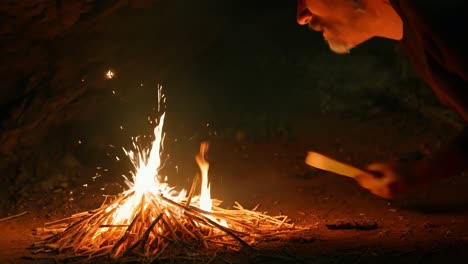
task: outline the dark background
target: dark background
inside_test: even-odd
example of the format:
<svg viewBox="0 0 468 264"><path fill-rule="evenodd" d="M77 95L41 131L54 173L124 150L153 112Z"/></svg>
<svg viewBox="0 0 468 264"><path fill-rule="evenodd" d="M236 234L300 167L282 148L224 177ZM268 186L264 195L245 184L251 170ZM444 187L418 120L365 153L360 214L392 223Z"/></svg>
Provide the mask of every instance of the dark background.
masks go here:
<svg viewBox="0 0 468 264"><path fill-rule="evenodd" d="M85 3L78 1L47 1L29 4L6 1L1 8L2 18L1 45L2 63L0 74L3 83L0 96L1 121L0 136L1 167L5 168L18 161L33 158L27 152L37 152L38 143L66 147L79 139L89 142L123 144L121 136L127 137L147 133L147 117L156 115L150 110L156 106L156 85L161 84L167 97L168 129L174 129L184 138L210 132L203 127L209 123L210 129L225 137L233 137L238 132L249 138L263 138L280 131L294 129L293 123L314 123L310 116L315 114L344 115L362 118L378 115L382 112L406 110L419 112L425 117L457 125L459 121L440 117L438 105L430 90L414 76L412 70L400 56L393 42L385 40L372 40L345 56L332 54L319 34L295 23L295 1L204 1L130 1L92 1ZM116 79L104 80L104 74L109 68L116 72ZM125 126L125 135L119 128Z"/></svg>

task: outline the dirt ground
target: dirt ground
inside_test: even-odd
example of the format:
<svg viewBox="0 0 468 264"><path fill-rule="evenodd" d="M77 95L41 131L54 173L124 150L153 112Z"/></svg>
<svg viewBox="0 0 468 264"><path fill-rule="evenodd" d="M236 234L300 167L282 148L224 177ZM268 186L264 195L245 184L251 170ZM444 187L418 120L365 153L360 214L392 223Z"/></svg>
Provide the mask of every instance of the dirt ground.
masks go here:
<svg viewBox="0 0 468 264"><path fill-rule="evenodd" d="M221 263L392 263L438 263L452 259L462 263L468 251L468 195L466 191L468 180L464 175L438 182L400 201L388 201L374 196L359 187L353 180L305 166L302 161L307 150L315 150L358 166L363 166L372 161L401 157L415 150L427 154L433 151L450 136L456 132L452 129L428 122L411 115L405 118L400 115L389 115L376 119L361 120L350 118L317 116L309 118L310 122L296 122L294 136L284 140L275 139L269 142L255 142L251 140L241 142L212 138L208 158L211 162L212 196L224 200L224 206L229 207L236 201L248 208L260 204L260 208L272 215L280 213L288 215L297 226L308 227L313 230L313 239L293 242L263 250L257 254L235 253L228 259L215 259ZM40 226L45 222L62 218L74 213L95 208L101 204L104 192L117 193L122 189L117 185L123 181L118 177L89 181L96 168L88 168L89 175L84 174L76 181L53 191L32 193L22 208L14 207L1 213L2 217L27 211L22 216L0 222L0 262L5 263L54 263L54 254L47 260L39 260L27 249L36 239L32 234L32 229ZM176 186L185 186L196 170L191 159L198 149L195 140L192 145L173 149L176 160L171 162L180 165L179 175L173 181ZM332 230L327 225L342 222L377 223L377 228L370 230L344 229ZM104 185L107 189L101 190Z"/></svg>

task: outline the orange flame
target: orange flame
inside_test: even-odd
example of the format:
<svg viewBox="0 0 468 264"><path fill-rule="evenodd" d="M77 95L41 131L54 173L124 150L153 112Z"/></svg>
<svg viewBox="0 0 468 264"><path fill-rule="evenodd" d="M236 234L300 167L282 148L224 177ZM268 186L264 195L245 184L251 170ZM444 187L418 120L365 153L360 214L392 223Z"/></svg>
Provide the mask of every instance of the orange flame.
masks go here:
<svg viewBox="0 0 468 264"><path fill-rule="evenodd" d="M209 164L205 159L205 153L207 152L208 148L208 143L206 142L202 142L200 146L200 152L195 158L198 165L200 169L202 182L201 180L201 186L200 201L199 208L206 211L211 212L212 210L212 203L210 189L210 185L208 181L208 176Z"/></svg>
<svg viewBox="0 0 468 264"><path fill-rule="evenodd" d="M205 159L205 155L208 150L208 142L202 142L200 146L200 150L199 154L195 158L198 165L200 169L202 181L201 179L201 189L199 201L199 208L203 210L208 212L212 212L213 208L213 201L211 198L210 184L208 180L208 176L209 164ZM227 221L223 220L218 220L210 216L210 219L217 222L223 226L228 227Z"/></svg>
<svg viewBox="0 0 468 264"><path fill-rule="evenodd" d="M131 174L131 179L125 178L125 182L129 188L123 194L128 197L120 205L110 206L105 210L108 212L115 210L107 222L112 225L128 225L130 220L135 218L139 211L153 205L162 205L154 210L159 210L164 208L161 195L175 202L183 202L188 200L187 194L186 190L177 191L167 183L167 179L158 174L161 164L161 154L163 147L164 138L163 127L165 116L164 112L157 122L154 132L154 140L148 148L141 148L138 144L138 137L134 139L133 146L133 150L128 151L124 149L125 154L129 157L135 169ZM213 208L213 203L210 192L210 184L208 178L209 163L205 160L205 154L208 149L208 143L202 142L200 148L200 153L195 157L196 161L200 168L202 180L200 197L194 196L189 205L198 207L207 212L212 212ZM226 221L220 221L210 216L210 219L217 222L222 225L227 226ZM164 99L158 90L159 100ZM175 211L182 216L182 211Z"/></svg>

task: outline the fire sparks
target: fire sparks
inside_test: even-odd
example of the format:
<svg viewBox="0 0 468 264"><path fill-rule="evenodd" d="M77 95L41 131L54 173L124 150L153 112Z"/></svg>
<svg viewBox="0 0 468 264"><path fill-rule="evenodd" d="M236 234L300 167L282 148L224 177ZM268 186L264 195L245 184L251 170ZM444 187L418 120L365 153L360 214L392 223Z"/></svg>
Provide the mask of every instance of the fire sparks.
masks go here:
<svg viewBox="0 0 468 264"><path fill-rule="evenodd" d="M113 79L115 75L113 71L109 69L106 74L105 77L106 75L106 79Z"/></svg>
<svg viewBox="0 0 468 264"><path fill-rule="evenodd" d="M238 250L242 247L252 248L257 242L281 238L289 238L293 235L305 235L305 229L295 228L284 215L270 216L255 209L251 210L244 209L240 204L236 203L233 210L220 208L221 201L211 198L209 178L208 180L209 164L205 158L209 145L204 141L200 147L200 152L195 158L200 170L200 177L195 177L189 192L184 190L178 191L167 183L167 177L160 176L161 159L164 139L163 126L166 114L163 113L157 122L154 132L154 140L148 148L142 148L134 141L132 151L123 149L135 168L130 178L124 178L128 189L109 202L104 202L100 208L87 212L79 213L67 218L45 224L45 228L36 228L37 235L50 235L32 246L35 253L46 252L58 252L70 257L103 258L107 257L154 260L160 260L198 252L199 257L211 250L227 249ZM200 196L194 195L200 188Z"/></svg>

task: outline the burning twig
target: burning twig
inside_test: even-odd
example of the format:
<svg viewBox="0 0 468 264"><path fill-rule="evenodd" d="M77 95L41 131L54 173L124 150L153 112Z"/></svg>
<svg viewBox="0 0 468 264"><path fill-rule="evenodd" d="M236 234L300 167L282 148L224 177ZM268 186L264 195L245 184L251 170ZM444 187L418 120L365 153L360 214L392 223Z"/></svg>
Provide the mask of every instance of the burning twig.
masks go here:
<svg viewBox="0 0 468 264"><path fill-rule="evenodd" d="M187 197L186 206L189 206L191 202L193 196L196 190L196 186L198 185L199 178L200 178L199 174L196 174L196 175L192 182L191 188L189 192Z"/></svg>

